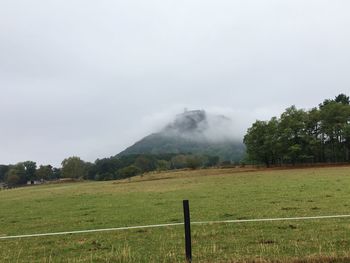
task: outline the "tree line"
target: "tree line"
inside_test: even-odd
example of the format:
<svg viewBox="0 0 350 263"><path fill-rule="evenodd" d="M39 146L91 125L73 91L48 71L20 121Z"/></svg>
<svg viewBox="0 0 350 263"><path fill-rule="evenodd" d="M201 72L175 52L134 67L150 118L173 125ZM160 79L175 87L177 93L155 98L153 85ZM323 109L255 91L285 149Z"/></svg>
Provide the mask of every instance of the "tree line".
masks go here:
<svg viewBox="0 0 350 263"><path fill-rule="evenodd" d="M294 106L289 107L281 114L279 118L274 117L267 121L263 121L257 120L248 130L244 138L244 142L247 149L248 158L251 162L260 163L264 163L266 166L290 164L294 165L300 163L329 163L350 162L350 108L349 97L344 94L340 94L333 99L326 99L316 107L309 110L298 109Z"/></svg>
<svg viewBox="0 0 350 263"><path fill-rule="evenodd" d="M248 130L244 137L247 153L247 161L254 163L263 163L267 166L304 163L350 162L350 103L349 96L341 94L332 99L325 100L316 107L309 110L298 109L294 106L287 108L278 118L274 117L267 121L257 120ZM63 160L61 168L56 168L50 165L38 165L32 161L21 162L13 165L0 165L0 182L4 182L11 186L21 185L34 180L55 180L61 178L75 178L91 180L111 180L127 178L149 172L188 168L194 169L219 166L219 157L207 155L181 154L135 154L98 159L94 163L86 162L75 156Z"/></svg>
<svg viewBox="0 0 350 263"><path fill-rule="evenodd" d="M189 154L135 154L117 157L117 156L108 158L98 159L93 163L84 161L80 158L75 156L62 160L62 168L56 168L50 165L40 165L38 168L36 163L32 161L21 162L14 165L0 165L0 182L4 182L11 186L21 185L25 184L29 181L44 180L56 180L60 178L72 178L90 180L111 180L127 178L148 172L155 171L162 171L187 168L193 169L217 166L219 163L219 157L206 155L195 155Z"/></svg>

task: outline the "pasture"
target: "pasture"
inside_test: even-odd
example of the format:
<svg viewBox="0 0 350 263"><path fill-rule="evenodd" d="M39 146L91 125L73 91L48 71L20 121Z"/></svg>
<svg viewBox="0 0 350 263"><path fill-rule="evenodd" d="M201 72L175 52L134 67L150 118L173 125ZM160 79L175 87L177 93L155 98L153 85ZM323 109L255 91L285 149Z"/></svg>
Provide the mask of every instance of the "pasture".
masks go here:
<svg viewBox="0 0 350 263"><path fill-rule="evenodd" d="M329 215L350 214L350 167L346 167L280 170L216 169L186 171L152 174L120 181L68 183L19 188L0 192L0 236L92 229L183 222L182 199L190 199L191 221L200 221ZM193 262L350 262L350 218L303 221L261 222L197 225L192 225ZM170 226L164 228L142 229L48 237L40 237L5 240L0 240L0 262L184 262L184 247L183 226Z"/></svg>

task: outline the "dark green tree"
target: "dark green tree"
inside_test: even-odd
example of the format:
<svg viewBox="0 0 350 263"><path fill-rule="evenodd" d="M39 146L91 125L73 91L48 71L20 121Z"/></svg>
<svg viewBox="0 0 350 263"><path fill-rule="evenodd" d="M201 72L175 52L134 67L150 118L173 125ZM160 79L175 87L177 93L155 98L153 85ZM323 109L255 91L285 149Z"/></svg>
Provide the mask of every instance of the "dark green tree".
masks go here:
<svg viewBox="0 0 350 263"><path fill-rule="evenodd" d="M320 112L318 108L314 108L307 112L305 125L306 131L305 138L306 147L305 151L306 150L305 154L309 156L310 156L310 161L315 162L323 162L325 158L324 157L324 135L321 130L321 119Z"/></svg>
<svg viewBox="0 0 350 263"><path fill-rule="evenodd" d="M303 161L307 158L305 150L306 146L307 134L306 129L307 113L303 110L299 110L294 106L289 107L285 111L281 116L279 125L280 139L283 157L284 160L293 164Z"/></svg>
<svg viewBox="0 0 350 263"><path fill-rule="evenodd" d="M202 161L201 163L201 158L199 156L189 155L191 156L187 156L186 161L186 166L191 169L197 169L201 167Z"/></svg>
<svg viewBox="0 0 350 263"><path fill-rule="evenodd" d="M23 162L23 163L25 170L26 181L27 180L34 180L36 176L36 170L37 166L35 162L31 161L27 161Z"/></svg>
<svg viewBox="0 0 350 263"><path fill-rule="evenodd" d="M278 128L278 121L276 118L272 118L269 122L263 121L257 121L248 129L247 133L244 138L244 142L247 148L247 152L251 159L263 163L268 167L272 164L278 163L280 147Z"/></svg>
<svg viewBox="0 0 350 263"><path fill-rule="evenodd" d="M12 186L24 184L26 184L27 180L26 175L25 165L24 167L23 163L17 163L19 164L9 166L9 169L6 174L5 178L5 182Z"/></svg>
<svg viewBox="0 0 350 263"><path fill-rule="evenodd" d="M267 150L265 144L265 137L267 133L267 123L263 121L257 121L248 129L247 133L244 138L244 142L246 145L248 154L251 159L256 161L265 163L268 167L270 164L270 162Z"/></svg>
<svg viewBox="0 0 350 263"><path fill-rule="evenodd" d="M140 156L136 158L134 165L139 168L142 172L147 172L152 171L156 169L156 162L151 156L141 155Z"/></svg>
<svg viewBox="0 0 350 263"><path fill-rule="evenodd" d="M131 166L125 167L117 171L118 177L121 178L127 178L135 176L141 173L142 172L139 168L134 165L129 165Z"/></svg>
<svg viewBox="0 0 350 263"><path fill-rule="evenodd" d="M206 156L205 162L204 165L206 167L215 167L219 165L220 158L217 156Z"/></svg>
<svg viewBox="0 0 350 263"><path fill-rule="evenodd" d="M54 175L53 177L54 172L53 171L53 167L50 165L40 165L36 172L36 178L40 180L42 179L44 180L48 180L53 179Z"/></svg>
<svg viewBox="0 0 350 263"><path fill-rule="evenodd" d="M53 172L52 175L53 179L57 179L61 178L61 169L59 168L53 168Z"/></svg>
<svg viewBox="0 0 350 263"><path fill-rule="evenodd" d="M350 103L349 96L347 96L344 94L339 94L337 97L336 95L335 102L344 104L345 105L349 105Z"/></svg>
<svg viewBox="0 0 350 263"><path fill-rule="evenodd" d="M319 104L319 108L314 108L308 111L298 109L294 106L288 108L281 115L280 119L272 118L269 122L257 121L249 128L244 140L247 147L247 152L250 160L263 162L268 166L275 163L291 163L293 164L305 162L339 162L350 161L350 112L349 97L343 94L339 94L334 100L328 99Z"/></svg>
<svg viewBox="0 0 350 263"><path fill-rule="evenodd" d="M350 118L350 106L347 104L340 103L333 101L323 106L320 110L321 118L321 130L324 136L325 151L325 155L326 161L336 162L345 160L346 144L347 146L346 137L346 131Z"/></svg>
<svg viewBox="0 0 350 263"><path fill-rule="evenodd" d="M9 167L8 165L0 165L0 182L6 181L5 180L5 178L7 171L8 173Z"/></svg>
<svg viewBox="0 0 350 263"><path fill-rule="evenodd" d="M157 160L156 165L156 169L159 171L163 171L170 170L170 162L165 160Z"/></svg>
<svg viewBox="0 0 350 263"><path fill-rule="evenodd" d="M84 178L87 176L88 172L88 168L85 162L78 157L74 156L66 159L62 161L62 169L61 171L62 177L67 178Z"/></svg>
<svg viewBox="0 0 350 263"><path fill-rule="evenodd" d="M174 156L171 160L171 165L172 169L182 169L186 167L187 161L186 155L181 154Z"/></svg>

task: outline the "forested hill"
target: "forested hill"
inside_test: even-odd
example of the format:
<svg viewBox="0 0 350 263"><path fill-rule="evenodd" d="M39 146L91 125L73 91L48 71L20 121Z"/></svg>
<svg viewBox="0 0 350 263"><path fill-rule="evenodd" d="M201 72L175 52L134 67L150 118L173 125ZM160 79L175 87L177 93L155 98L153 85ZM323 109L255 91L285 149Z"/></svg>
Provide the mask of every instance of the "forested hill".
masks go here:
<svg viewBox="0 0 350 263"><path fill-rule="evenodd" d="M317 107L308 110L298 109L294 106L286 109L279 118L275 117L268 121L257 121L249 128L244 140L247 147L247 151L250 159L255 162L265 163L267 166L272 165L292 164L303 163L350 162L350 104L349 97L344 94L340 94L333 99L327 99Z"/></svg>
<svg viewBox="0 0 350 263"><path fill-rule="evenodd" d="M187 111L177 116L173 122L169 124L159 132L147 136L122 152L117 156L122 156L132 154L144 154L187 153L205 155L218 156L221 161L241 161L245 152L245 147L242 141L236 139L235 134L230 134L232 127L232 121L224 116L218 115L210 115L200 109L196 111Z"/></svg>
<svg viewBox="0 0 350 263"><path fill-rule="evenodd" d="M223 116L211 115L203 111L188 111L177 116L176 119L159 132L148 136L118 155L107 158L97 159L94 163L86 162L75 156L68 157L62 161L62 168L55 168L50 165L41 165L37 167L36 163L32 161L21 162L13 165L0 165L0 187L4 186L3 182L10 187L26 184L29 181L42 180L56 180L60 178L76 178L94 180L109 180L126 178L152 171L158 171L189 168L190 169L216 167L222 164L227 164L223 161L237 162L241 160L245 151L243 143L235 139L235 135L232 131L233 126L231 120Z"/></svg>

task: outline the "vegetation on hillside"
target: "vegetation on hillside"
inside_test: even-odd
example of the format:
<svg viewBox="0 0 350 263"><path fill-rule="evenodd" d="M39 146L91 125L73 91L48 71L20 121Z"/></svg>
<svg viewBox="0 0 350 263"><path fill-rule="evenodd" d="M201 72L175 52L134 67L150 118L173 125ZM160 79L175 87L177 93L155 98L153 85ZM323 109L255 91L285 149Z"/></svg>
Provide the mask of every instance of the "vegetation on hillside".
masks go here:
<svg viewBox="0 0 350 263"><path fill-rule="evenodd" d="M196 110L192 111L187 111L178 115L173 122L169 124L159 132L147 136L117 155L121 156L133 154L156 154L173 153L177 154L182 153L190 153L198 155L203 155L218 156L221 161L238 162L243 159L245 152L245 147L242 140L237 139L237 135L232 130L233 123L229 118L219 115L212 115L207 113L203 110Z"/></svg>
<svg viewBox="0 0 350 263"><path fill-rule="evenodd" d="M301 163L350 162L350 110L349 97L343 94L339 94L335 99L331 100L327 99L317 107L308 110L298 109L294 106L288 108L281 114L280 118L274 117L268 121L257 121L249 128L247 133L244 138L250 160L258 162L264 163L268 166L272 165L293 164Z"/></svg>
<svg viewBox="0 0 350 263"><path fill-rule="evenodd" d="M243 157L245 153L245 147L242 142L234 141L210 142L212 141L197 141L190 138L186 138L178 136L170 136L162 133L150 134L118 155L123 156L133 154L156 154L173 153L177 154L182 153L190 153L198 155L202 155L219 156L220 161L239 162Z"/></svg>

